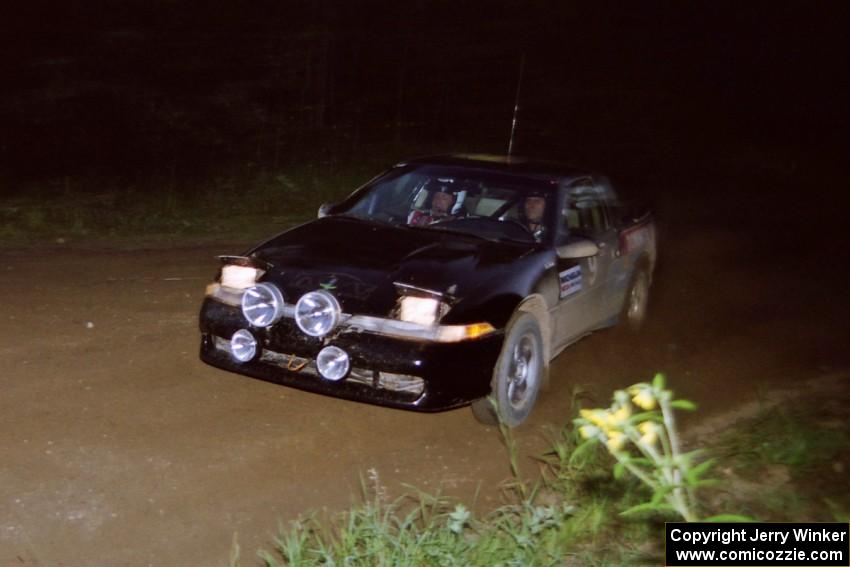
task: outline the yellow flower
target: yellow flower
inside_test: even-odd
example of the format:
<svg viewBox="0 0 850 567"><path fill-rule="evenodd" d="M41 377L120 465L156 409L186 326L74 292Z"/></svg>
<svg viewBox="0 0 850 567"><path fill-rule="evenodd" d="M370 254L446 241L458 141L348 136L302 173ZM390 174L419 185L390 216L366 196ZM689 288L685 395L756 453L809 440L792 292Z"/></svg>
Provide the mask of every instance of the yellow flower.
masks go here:
<svg viewBox="0 0 850 567"><path fill-rule="evenodd" d="M642 423L638 426L638 430L642 435L639 442L647 446L651 446L657 443L660 426L653 422L648 421Z"/></svg>
<svg viewBox="0 0 850 567"><path fill-rule="evenodd" d="M592 425L584 425L579 428L579 432L583 438L588 439L596 437L600 433L600 429Z"/></svg>
<svg viewBox="0 0 850 567"><path fill-rule="evenodd" d="M587 420L593 424L597 426L602 428L606 427L606 416L607 412L603 410L599 409L587 410L589 409L582 409L580 412L581 417Z"/></svg>
<svg viewBox="0 0 850 567"><path fill-rule="evenodd" d="M630 417L631 413L630 409L627 406L623 406L612 412L607 412L605 422L608 428L617 429L621 427L626 420Z"/></svg>
<svg viewBox="0 0 850 567"><path fill-rule="evenodd" d="M656 406L656 400L650 387L641 387L632 389L633 396L632 400L635 405L645 410L653 410Z"/></svg>
<svg viewBox="0 0 850 567"><path fill-rule="evenodd" d="M606 444L610 452L615 453L621 450L625 443L626 439L626 435L621 432L612 432L609 436L609 438Z"/></svg>

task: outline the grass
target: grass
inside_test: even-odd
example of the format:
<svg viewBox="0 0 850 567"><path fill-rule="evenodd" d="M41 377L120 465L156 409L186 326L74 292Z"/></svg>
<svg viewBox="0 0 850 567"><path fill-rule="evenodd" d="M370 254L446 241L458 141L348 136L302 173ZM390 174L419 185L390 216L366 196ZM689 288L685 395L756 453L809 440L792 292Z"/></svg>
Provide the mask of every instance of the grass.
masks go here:
<svg viewBox="0 0 850 567"><path fill-rule="evenodd" d="M273 551L263 550L258 554L267 566L328 565L548 565L563 564L564 558L570 558L583 565L594 559L590 564L621 563L627 555L637 555L634 550L614 549L609 553L594 548L600 538L587 529L587 521L605 522L611 511L611 501L601 500L580 511L565 500L547 501L541 493L522 497L515 493L510 496L514 501L480 517L468 507L439 496L418 491L391 502L385 502L365 488L362 504L329 521L320 521L311 516L295 522L275 539ZM236 555L232 565L242 564Z"/></svg>
<svg viewBox="0 0 850 567"><path fill-rule="evenodd" d="M505 505L483 519L476 518L473 512L461 504L452 505L438 496L418 492L402 500L386 503L373 498L348 513L344 519L327 525L310 519L296 523L276 540L276 553L262 552L261 556L267 565L311 565L315 564L378 565L492 565L505 562L529 564L553 564L564 556L559 527L572 511L569 507Z"/></svg>
<svg viewBox="0 0 850 567"><path fill-rule="evenodd" d="M819 426L815 408L808 406L802 408L792 409L780 407L765 411L751 422L752 427L727 437L718 449L718 453L727 460L734 458L738 471L755 477L766 467L779 465L786 467L792 477L799 478L834 458L842 448L847 446L850 441L846 433L840 429Z"/></svg>
<svg viewBox="0 0 850 567"><path fill-rule="evenodd" d="M304 165L277 171L254 171L249 169L213 175L207 180L175 186L166 181L161 183L151 182L148 187L129 186L97 180L63 178L32 185L0 202L0 246L15 246L74 241L143 241L178 238L185 241L217 237L253 240L269 236L284 228L315 217L319 204L344 197L387 165L366 164L319 166Z"/></svg>
<svg viewBox="0 0 850 567"><path fill-rule="evenodd" d="M828 395L814 391L760 412L756 416L721 434L711 448L711 453L722 463L723 489L716 490L708 498L718 506L736 506L739 511L766 521L844 521L850 516L850 482L847 477L850 460L850 393L842 391Z"/></svg>

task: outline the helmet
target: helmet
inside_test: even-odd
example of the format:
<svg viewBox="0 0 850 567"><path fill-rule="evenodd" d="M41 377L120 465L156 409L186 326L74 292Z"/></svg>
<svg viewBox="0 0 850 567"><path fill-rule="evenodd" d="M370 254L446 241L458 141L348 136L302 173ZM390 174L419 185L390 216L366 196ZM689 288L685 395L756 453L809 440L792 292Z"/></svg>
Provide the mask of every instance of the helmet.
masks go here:
<svg viewBox="0 0 850 567"><path fill-rule="evenodd" d="M431 194L439 192L448 193L455 197L456 195L456 191L452 180L434 178L427 181L422 187L425 190Z"/></svg>
<svg viewBox="0 0 850 567"><path fill-rule="evenodd" d="M467 191L457 186L454 179L438 178L432 178L427 181L421 186L421 190L426 191L428 196L426 203L429 208L433 200L434 195L438 193L444 193L449 194L452 198L452 203L450 207L449 213L453 215L463 214L463 206Z"/></svg>
<svg viewBox="0 0 850 567"><path fill-rule="evenodd" d="M523 199L534 198L542 198L547 199L547 192L539 189L531 189L523 193Z"/></svg>

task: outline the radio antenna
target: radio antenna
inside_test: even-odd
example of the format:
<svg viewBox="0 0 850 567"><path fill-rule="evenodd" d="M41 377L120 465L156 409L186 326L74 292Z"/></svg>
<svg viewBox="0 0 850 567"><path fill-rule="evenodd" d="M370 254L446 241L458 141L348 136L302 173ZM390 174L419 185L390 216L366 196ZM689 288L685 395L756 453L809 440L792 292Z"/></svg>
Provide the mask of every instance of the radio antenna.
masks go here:
<svg viewBox="0 0 850 567"><path fill-rule="evenodd" d="M525 54L523 51L521 58L519 72L513 116L510 136L507 155L510 157L513 149L519 104L521 88L524 70L525 58Z"/></svg>

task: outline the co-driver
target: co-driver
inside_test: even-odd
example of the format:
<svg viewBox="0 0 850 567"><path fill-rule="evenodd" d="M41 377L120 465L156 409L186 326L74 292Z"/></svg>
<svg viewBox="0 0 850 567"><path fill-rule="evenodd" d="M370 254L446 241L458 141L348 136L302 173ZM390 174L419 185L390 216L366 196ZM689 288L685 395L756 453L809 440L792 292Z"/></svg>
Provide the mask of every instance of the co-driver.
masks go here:
<svg viewBox="0 0 850 567"><path fill-rule="evenodd" d="M523 204L522 214L526 226L532 234L537 242L540 242L545 232L545 226L543 222L546 205L546 199L543 193L534 192L526 195Z"/></svg>

